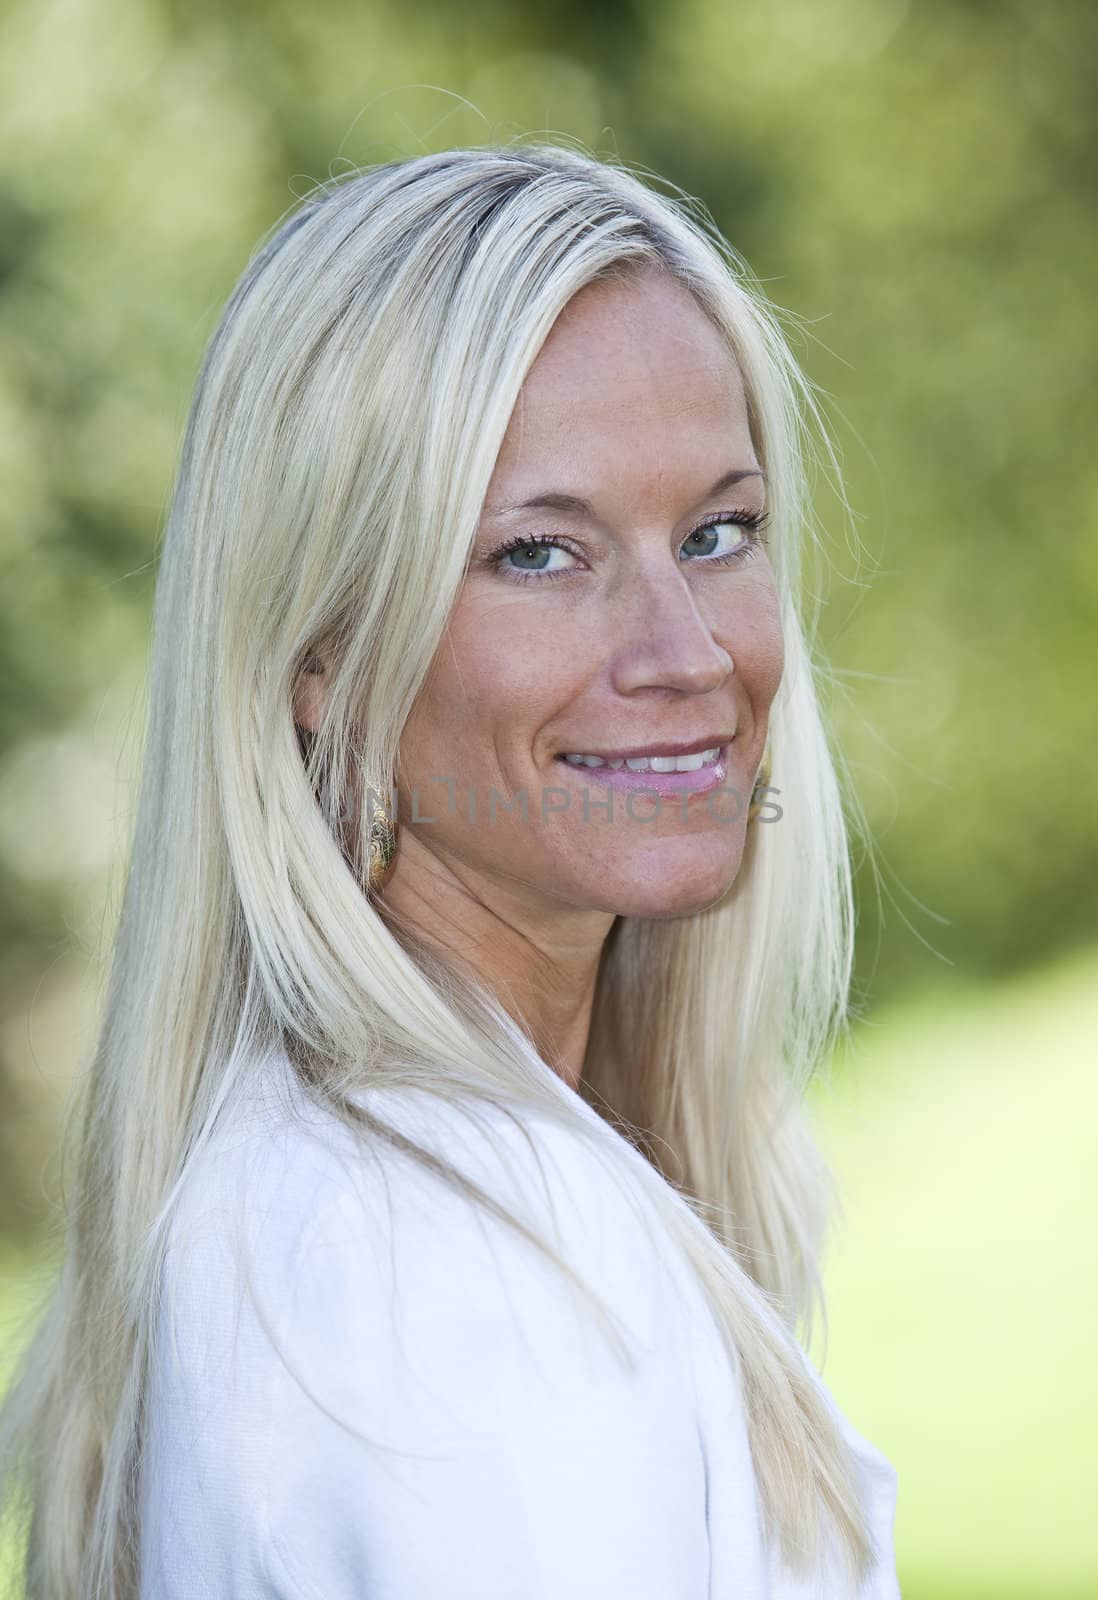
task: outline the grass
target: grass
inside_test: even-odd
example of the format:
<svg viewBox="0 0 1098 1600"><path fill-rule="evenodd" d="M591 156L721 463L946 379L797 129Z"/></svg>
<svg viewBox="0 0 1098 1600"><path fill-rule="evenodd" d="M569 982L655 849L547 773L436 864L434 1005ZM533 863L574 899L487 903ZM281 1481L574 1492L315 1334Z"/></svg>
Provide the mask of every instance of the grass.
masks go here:
<svg viewBox="0 0 1098 1600"><path fill-rule="evenodd" d="M813 1097L818 1126L839 1180L845 1215L826 1270L830 1318L825 1380L852 1423L888 1453L898 1472L897 1552L905 1600L1077 1600L1098 1594L1098 1522L1094 1508L1094 1442L1098 1429L1098 1280L1094 1231L1098 1190L1098 950L1000 987L951 992L874 1017Z"/></svg>
<svg viewBox="0 0 1098 1600"><path fill-rule="evenodd" d="M13 1373L17 1357L25 1346L37 1319L50 1278L44 1254L36 1254L0 1241L0 1394L4 1391ZM18 1530L13 1530L9 1522L7 1526L0 1525L0 1595L6 1600L22 1600L21 1567L22 1539Z"/></svg>

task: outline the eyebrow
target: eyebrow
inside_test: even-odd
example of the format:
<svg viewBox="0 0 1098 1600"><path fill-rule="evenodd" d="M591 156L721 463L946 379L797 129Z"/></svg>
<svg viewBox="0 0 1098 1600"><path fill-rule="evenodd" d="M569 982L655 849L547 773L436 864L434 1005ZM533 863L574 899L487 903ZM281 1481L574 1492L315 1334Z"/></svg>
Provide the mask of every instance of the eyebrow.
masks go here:
<svg viewBox="0 0 1098 1600"><path fill-rule="evenodd" d="M589 516L593 516L593 509L589 501L580 496L563 492L547 492L520 502L491 504L484 507L490 515L506 515L533 509L549 509ZM713 498L747 478L758 477L767 482L767 474L760 469L743 469L730 471L722 475L702 497L701 502Z"/></svg>

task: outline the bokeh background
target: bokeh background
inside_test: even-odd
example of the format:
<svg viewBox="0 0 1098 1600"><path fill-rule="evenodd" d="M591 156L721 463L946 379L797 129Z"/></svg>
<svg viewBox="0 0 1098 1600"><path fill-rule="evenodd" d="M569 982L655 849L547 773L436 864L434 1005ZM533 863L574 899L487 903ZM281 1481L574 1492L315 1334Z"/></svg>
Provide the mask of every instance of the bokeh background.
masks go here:
<svg viewBox="0 0 1098 1600"><path fill-rule="evenodd" d="M857 853L860 912L856 1032L822 1077L813 1101L846 1203L829 1261L830 1332L816 1357L845 1412L898 1466L897 1548L906 1600L1074 1600L1098 1594L1095 1203L1098 1198L1098 765L1093 704L1098 604L1095 342L1097 9L1085 0L557 0L550 6L469 0L36 0L0 10L0 661L0 1361L9 1361L52 1262L45 1226L64 1179L56 1151L68 1089L92 1042L132 816L157 545L201 350L254 242L312 182L355 164L533 134L577 140L701 198L781 309L796 353L823 397L853 517L825 467L817 474L818 516L829 537L818 575L836 725L870 828Z"/></svg>

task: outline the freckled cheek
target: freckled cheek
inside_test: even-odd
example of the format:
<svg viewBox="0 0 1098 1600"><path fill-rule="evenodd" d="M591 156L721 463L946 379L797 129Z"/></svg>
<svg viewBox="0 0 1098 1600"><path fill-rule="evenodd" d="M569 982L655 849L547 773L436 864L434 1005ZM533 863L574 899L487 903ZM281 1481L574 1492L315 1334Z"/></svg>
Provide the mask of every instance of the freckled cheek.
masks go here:
<svg viewBox="0 0 1098 1600"><path fill-rule="evenodd" d="M764 638L767 644L766 657L769 668L769 682L771 699L776 695L783 675L785 662L785 645L781 614L781 603L776 584L771 576L769 603L764 614Z"/></svg>
<svg viewBox="0 0 1098 1600"><path fill-rule="evenodd" d="M784 669L785 653L778 594L771 579L762 589L740 593L735 605L712 616L710 620L714 636L732 657L742 687L759 709L764 710L778 693Z"/></svg>
<svg viewBox="0 0 1098 1600"><path fill-rule="evenodd" d="M432 671L432 680L413 713L407 731L416 745L425 739L434 753L452 749L472 760L474 752L495 752L506 767L508 754L528 755L542 728L569 704L577 678L575 648L551 619L533 616L534 607L506 606L458 608Z"/></svg>
<svg viewBox="0 0 1098 1600"><path fill-rule="evenodd" d="M784 639L780 624L775 617L774 627L766 632L760 654L758 673L760 696L768 702L772 701L777 694L783 676L785 660Z"/></svg>

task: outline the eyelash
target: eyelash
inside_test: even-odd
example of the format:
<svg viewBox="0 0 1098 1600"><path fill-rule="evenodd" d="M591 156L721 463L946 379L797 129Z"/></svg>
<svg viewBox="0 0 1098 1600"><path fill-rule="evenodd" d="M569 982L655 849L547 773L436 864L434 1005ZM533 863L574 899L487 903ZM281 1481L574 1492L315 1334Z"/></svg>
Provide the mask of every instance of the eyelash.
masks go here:
<svg viewBox="0 0 1098 1600"><path fill-rule="evenodd" d="M769 512L753 513L737 511L717 513L704 520L687 535L687 540L711 527L733 524L744 527L749 533L749 539L735 550L719 556L699 556L694 558L698 563L723 566L743 563L753 558L760 544L765 544L765 529L769 522ZM536 550L542 547L561 548L574 555L579 554L568 543L555 536L536 538L519 534L490 553L488 561L502 570L505 559L513 550ZM508 581L526 582L530 581L545 582L569 576L572 569L552 571L507 568Z"/></svg>

